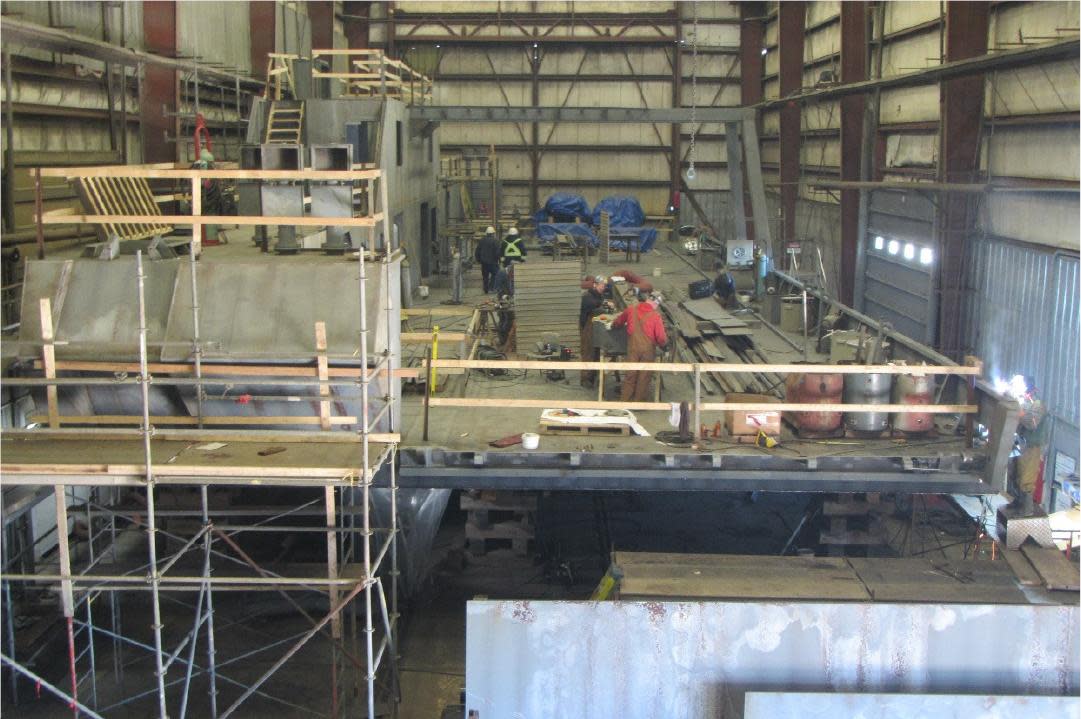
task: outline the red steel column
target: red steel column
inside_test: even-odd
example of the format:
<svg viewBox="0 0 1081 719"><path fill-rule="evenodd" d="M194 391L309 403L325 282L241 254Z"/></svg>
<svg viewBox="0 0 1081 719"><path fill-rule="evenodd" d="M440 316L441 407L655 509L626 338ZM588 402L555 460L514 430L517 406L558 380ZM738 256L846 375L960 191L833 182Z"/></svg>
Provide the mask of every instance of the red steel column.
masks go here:
<svg viewBox="0 0 1081 719"><path fill-rule="evenodd" d="M177 72L172 69L149 64L144 67L144 78L141 95L139 99L143 163L175 162L179 159L176 140L166 140L167 136L176 137L179 131L179 119L176 115L179 105L179 84ZM161 2L143 1L143 25L144 43L148 52L168 57L177 56L176 3L172 0L166 0Z"/></svg>
<svg viewBox="0 0 1081 719"><path fill-rule="evenodd" d="M752 106L760 102L763 98L762 78L764 73L764 58L762 51L764 44L764 19L767 10L764 2L740 2L740 71L741 105ZM746 169L744 175L744 211L747 227L747 237L755 237L753 215L753 209L750 202Z"/></svg>
<svg viewBox="0 0 1081 719"><path fill-rule="evenodd" d="M796 208L799 192L801 137L801 108L798 102L788 102L780 108L779 142L782 222L781 241L796 239ZM798 92L802 89L805 18L806 3L801 1L779 2L778 13L779 35L779 89L781 97Z"/></svg>
<svg viewBox="0 0 1081 719"><path fill-rule="evenodd" d="M268 0L252 0L249 4L249 21L250 49L252 76L265 81L268 61L268 54L276 51L276 3Z"/></svg>
<svg viewBox="0 0 1081 719"><path fill-rule="evenodd" d="M851 0L840 4L841 41L840 60L840 82L846 84L868 79L868 3L861 0ZM840 172L842 181L858 181L861 176L860 160L863 141L863 124L866 101L865 95L853 95L840 99L840 135L841 149ZM854 306L854 284L856 268L857 246L861 239L859 235L859 190L842 190L840 199L841 227L841 253L840 300L850 306Z"/></svg>
<svg viewBox="0 0 1081 719"><path fill-rule="evenodd" d="M327 0L310 0L307 4L308 15L311 23L311 48L316 49L326 49L333 48L334 2Z"/></svg>
<svg viewBox="0 0 1081 719"><path fill-rule="evenodd" d="M349 48L370 48L369 29L369 23L367 19L370 15L370 9L371 3L354 0L346 0L343 4L343 29Z"/></svg>
<svg viewBox="0 0 1081 719"><path fill-rule="evenodd" d="M938 347L944 354L956 358L962 353L963 331L962 310L966 240L975 222L975 196L967 193L942 193L939 213L939 270L938 274L939 308ZM976 74L942 82L940 86L941 103L939 181L947 183L970 183L978 180L985 83L983 74ZM964 2L949 1L946 8L946 63L987 54L988 39L989 1Z"/></svg>

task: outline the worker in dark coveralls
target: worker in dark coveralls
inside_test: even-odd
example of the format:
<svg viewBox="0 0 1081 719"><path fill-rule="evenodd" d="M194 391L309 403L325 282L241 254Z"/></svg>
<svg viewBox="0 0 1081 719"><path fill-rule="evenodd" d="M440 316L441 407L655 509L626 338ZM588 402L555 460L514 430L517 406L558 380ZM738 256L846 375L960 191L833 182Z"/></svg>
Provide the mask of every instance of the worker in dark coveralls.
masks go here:
<svg viewBox="0 0 1081 719"><path fill-rule="evenodd" d="M486 295L492 290L495 276L499 269L499 265L502 258L502 245L496 234L495 227L489 226L486 230L484 237L478 243L475 250L474 257L481 269L483 290Z"/></svg>
<svg viewBox="0 0 1081 719"><path fill-rule="evenodd" d="M579 319L581 356L583 361L597 361L599 357L599 351L593 348L593 318L602 313L611 306L604 296L607 288L607 280L603 275L594 276L592 285L582 294ZM581 370L580 375L580 383L584 388L593 386L597 374L596 370Z"/></svg>
<svg viewBox="0 0 1081 719"><path fill-rule="evenodd" d="M626 326L628 337L626 362L655 362L657 349L667 346L668 340L664 324L658 309L663 299L660 293L654 292L645 299L623 311L612 323L613 328ZM626 371L621 390L621 399L625 402L634 401L638 402L647 401L653 372L647 371Z"/></svg>

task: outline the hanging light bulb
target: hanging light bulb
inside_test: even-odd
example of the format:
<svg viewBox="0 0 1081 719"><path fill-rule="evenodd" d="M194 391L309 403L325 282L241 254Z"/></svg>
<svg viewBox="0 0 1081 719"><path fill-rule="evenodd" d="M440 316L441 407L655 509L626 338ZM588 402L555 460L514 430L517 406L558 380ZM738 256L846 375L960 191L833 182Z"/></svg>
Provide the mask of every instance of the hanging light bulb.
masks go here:
<svg viewBox="0 0 1081 719"><path fill-rule="evenodd" d="M689 182L693 182L696 177L696 170L692 162L692 164L688 168L685 174L686 180Z"/></svg>

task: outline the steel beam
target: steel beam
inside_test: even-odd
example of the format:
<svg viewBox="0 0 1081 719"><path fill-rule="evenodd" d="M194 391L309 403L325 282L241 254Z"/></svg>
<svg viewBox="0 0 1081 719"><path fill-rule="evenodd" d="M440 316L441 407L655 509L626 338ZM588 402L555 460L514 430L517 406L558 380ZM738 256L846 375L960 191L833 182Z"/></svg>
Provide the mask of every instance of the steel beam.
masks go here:
<svg viewBox="0 0 1081 719"><path fill-rule="evenodd" d="M180 123L178 114L179 102L179 82L177 68L155 64L146 64L144 68L144 78L139 99L143 162L147 163L174 162L179 159L176 139L179 135ZM143 25L144 41L147 52L168 57L175 57L178 49L176 28L177 10L175 0L164 0L160 2L143 2Z"/></svg>
<svg viewBox="0 0 1081 719"><path fill-rule="evenodd" d="M1011 50L989 53L963 60L950 61L915 72L809 91L796 96L773 99L757 104L758 109L775 109L791 102L806 105L853 95L867 93L876 89L884 90L933 84L941 81L1004 69L1014 68L1066 59L1076 59L1081 49L1081 39L1072 38Z"/></svg>
<svg viewBox="0 0 1081 719"><path fill-rule="evenodd" d="M741 105L748 107L753 106L762 101L762 79L764 71L764 58L762 51L764 44L764 18L767 12L765 2L740 2L741 27L740 38L740 69ZM745 191L741 199L743 206L743 214L746 218L746 237L756 237L755 230L753 206L747 193L748 181L741 183Z"/></svg>
<svg viewBox="0 0 1081 719"><path fill-rule="evenodd" d="M790 102L782 105L780 109L779 140L780 172L780 191L782 219L780 237L781 243L796 239L796 208L799 190L801 139L800 135L801 107L798 103ZM801 0L780 3L778 11L779 39L779 90L781 98L802 92L805 17L807 5ZM776 249L773 258L780 259Z"/></svg>
<svg viewBox="0 0 1081 719"><path fill-rule="evenodd" d="M658 123L662 124L691 123L691 108L617 108L498 106L414 106L409 108L410 118L415 121L442 122L467 122L472 121L522 123L534 122L609 123ZM756 117L754 108L714 107L699 107L696 112L696 121L703 123L715 123L734 122Z"/></svg>
<svg viewBox="0 0 1081 719"><path fill-rule="evenodd" d="M168 54L159 54L148 45L146 52L120 46L62 30L5 16L0 31L0 36L5 44L31 46L36 49L100 60L131 67L142 65L166 68L176 71L198 72L201 76L234 82L239 80L242 85L249 87L261 87L263 83L248 77L225 71L190 60L176 57L175 50ZM173 5L172 1L144 3L148 5ZM144 33L147 21L144 16Z"/></svg>
<svg viewBox="0 0 1081 719"><path fill-rule="evenodd" d="M940 248L937 279L939 320L938 347L946 355L956 359L962 355L963 334L964 265L968 234L975 229L976 199L967 194L954 193L944 195L938 208L937 225ZM944 81L940 87L940 152L938 179L941 183L972 183L978 181L985 81L981 73ZM986 55L990 9L987 1L959 2L951 0L946 6L946 62L960 61Z"/></svg>
<svg viewBox="0 0 1081 719"><path fill-rule="evenodd" d="M399 487L405 488L609 491L756 491L829 493L882 492L921 494L992 494L998 491L973 474L954 472L933 472L914 474L899 472L840 472L720 470L630 470L617 468L580 470L447 467L416 467L402 465L399 474Z"/></svg>
<svg viewBox="0 0 1081 719"><path fill-rule="evenodd" d="M841 83L850 83L868 80L868 3L862 0L841 3ZM858 189L844 189L841 193L841 274L839 278L840 300L850 306L854 306L854 284L857 249L859 241L859 210L860 194ZM862 95L854 95L840 99L841 181L860 181L860 161L863 139L863 125L866 102Z"/></svg>

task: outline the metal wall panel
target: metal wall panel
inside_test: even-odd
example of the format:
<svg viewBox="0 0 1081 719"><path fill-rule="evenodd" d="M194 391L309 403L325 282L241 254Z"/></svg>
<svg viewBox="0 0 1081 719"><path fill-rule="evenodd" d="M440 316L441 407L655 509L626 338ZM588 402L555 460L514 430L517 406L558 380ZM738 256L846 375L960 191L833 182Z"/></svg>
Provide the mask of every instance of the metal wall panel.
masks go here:
<svg viewBox="0 0 1081 719"><path fill-rule="evenodd" d="M966 307L966 347L983 360L987 378L1007 378L1016 374L1032 375L1052 415L1077 427L1080 421L1079 348L1081 341L1081 293L1077 256L1072 253L1056 252L1005 240L988 238L973 243L968 266L968 286L971 291Z"/></svg>
<svg viewBox="0 0 1081 719"><path fill-rule="evenodd" d="M466 709L487 717L664 717L671 719L741 716L746 691L824 691L1076 695L1079 687L1079 610L1077 606L738 602L633 602L471 601L467 604L466 667Z"/></svg>
<svg viewBox="0 0 1081 719"><path fill-rule="evenodd" d="M866 263L864 276L863 311L874 318L891 323L895 329L918 341L934 345L938 306L933 289L935 264L920 263L920 249L935 247L933 222L935 207L926 197L899 192L880 192L871 193L867 235L865 241ZM914 257L904 257L904 249L910 245L914 248ZM892 242L897 242L897 252L890 253ZM882 247L876 247L878 237L882 238Z"/></svg>

